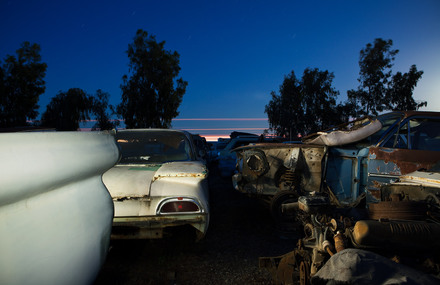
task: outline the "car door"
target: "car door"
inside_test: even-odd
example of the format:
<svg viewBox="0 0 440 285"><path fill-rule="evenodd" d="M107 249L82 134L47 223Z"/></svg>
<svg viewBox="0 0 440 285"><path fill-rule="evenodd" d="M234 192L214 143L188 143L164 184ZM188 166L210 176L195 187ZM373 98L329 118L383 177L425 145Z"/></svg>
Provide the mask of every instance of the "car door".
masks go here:
<svg viewBox="0 0 440 285"><path fill-rule="evenodd" d="M440 118L432 116L413 116L404 119L397 125L393 129L377 146L369 148L369 152L367 161L368 167L367 190L370 200L380 199L380 189L381 185L395 181L400 175L405 174L421 169L427 169L440 160Z"/></svg>

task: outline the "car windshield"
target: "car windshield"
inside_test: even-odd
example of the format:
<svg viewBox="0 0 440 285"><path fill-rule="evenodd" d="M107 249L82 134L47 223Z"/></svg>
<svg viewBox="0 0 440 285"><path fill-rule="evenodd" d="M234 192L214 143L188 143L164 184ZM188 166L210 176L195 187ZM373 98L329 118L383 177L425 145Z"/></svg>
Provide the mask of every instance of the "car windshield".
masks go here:
<svg viewBox="0 0 440 285"><path fill-rule="evenodd" d="M381 115L376 118L381 122L382 126L380 130L359 142L358 141L357 145L362 146L376 145L378 143L389 133L389 131L395 124L399 123L403 116L403 114L401 113L390 113L382 115Z"/></svg>
<svg viewBox="0 0 440 285"><path fill-rule="evenodd" d="M117 142L120 146L122 155L120 163L123 164L142 164L161 163L173 161L184 161L191 160L191 147L186 137L183 133L166 131L131 131L127 132L121 132L117 133L116 138Z"/></svg>
<svg viewBox="0 0 440 285"><path fill-rule="evenodd" d="M377 143L382 139L384 135L388 133L388 130L396 124L399 123L403 116L403 114L399 113L389 113L391 114L387 114L379 116L378 115L378 119L382 124L382 128L377 132L370 137L371 143L377 144L375 143Z"/></svg>

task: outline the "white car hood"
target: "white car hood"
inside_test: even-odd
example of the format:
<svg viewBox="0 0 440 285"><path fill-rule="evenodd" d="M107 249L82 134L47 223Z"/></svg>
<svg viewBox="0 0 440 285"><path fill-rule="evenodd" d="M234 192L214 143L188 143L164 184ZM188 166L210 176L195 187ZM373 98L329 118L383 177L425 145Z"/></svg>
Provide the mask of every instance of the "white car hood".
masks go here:
<svg viewBox="0 0 440 285"><path fill-rule="evenodd" d="M425 186L430 187L440 188L440 173L438 172L420 171L415 171L415 172L400 176L399 179L399 184L417 184Z"/></svg>
<svg viewBox="0 0 440 285"><path fill-rule="evenodd" d="M171 162L162 164L138 165L126 165L120 164L115 166L106 172L103 176L103 181L111 195L113 199L124 198L135 198L148 197L150 194L151 184L156 180L169 177L190 177L205 178L207 175L206 167L200 162L196 161L187 161L185 162Z"/></svg>

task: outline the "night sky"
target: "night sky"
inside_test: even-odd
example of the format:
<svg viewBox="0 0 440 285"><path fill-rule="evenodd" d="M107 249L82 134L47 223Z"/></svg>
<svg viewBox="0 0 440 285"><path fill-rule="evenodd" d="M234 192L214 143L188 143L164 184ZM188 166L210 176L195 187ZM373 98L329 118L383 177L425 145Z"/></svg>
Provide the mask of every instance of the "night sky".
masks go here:
<svg viewBox="0 0 440 285"><path fill-rule="evenodd" d="M24 40L40 44L42 61L47 63L46 92L40 98L40 114L44 111L51 98L60 91L66 91L70 88L80 88L93 95L98 88L111 94L111 104L118 104L121 99L120 85L124 74L128 74L128 59L126 52L138 29L143 29L160 41L166 41L165 49L180 53L181 77L189 83L179 110L180 114L172 127L188 129L195 133L221 135L237 130L259 133L268 126L264 109L271 97L269 92L278 90L285 76L293 70L299 79L306 67L334 72L333 86L340 92L339 101L345 100L347 90L357 88L359 71L359 51L376 38L393 39L393 49L399 49L392 72L407 72L413 63L424 73L415 90L415 99L429 101L426 110L440 111L439 87L440 69L440 1L354 1L145 1L10 1L0 0L0 58L2 62L7 54L14 54ZM243 120L224 120L239 117ZM212 119L208 120L191 120L187 119Z"/></svg>

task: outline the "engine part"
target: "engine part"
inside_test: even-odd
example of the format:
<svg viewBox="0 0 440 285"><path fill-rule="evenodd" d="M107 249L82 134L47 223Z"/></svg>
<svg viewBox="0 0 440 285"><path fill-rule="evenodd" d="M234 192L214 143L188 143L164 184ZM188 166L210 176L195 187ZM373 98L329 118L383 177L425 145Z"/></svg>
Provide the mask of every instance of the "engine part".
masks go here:
<svg viewBox="0 0 440 285"><path fill-rule="evenodd" d="M303 211L307 213L315 213L322 212L325 208L325 207L330 205L330 201L328 197L320 194L319 195L312 192L311 195L307 196L302 196L298 198L298 200L299 208Z"/></svg>
<svg viewBox="0 0 440 285"><path fill-rule="evenodd" d="M412 222L398 221L386 221L365 220L356 222L351 234L353 244L359 248L372 248L395 249L405 248L407 250L422 250L431 251L440 249L440 241L438 238L440 235L440 225L433 223L410 221Z"/></svg>
<svg viewBox="0 0 440 285"><path fill-rule="evenodd" d="M336 252L339 252L345 249L345 240L344 235L340 232L338 231L336 235L334 236L334 240Z"/></svg>

